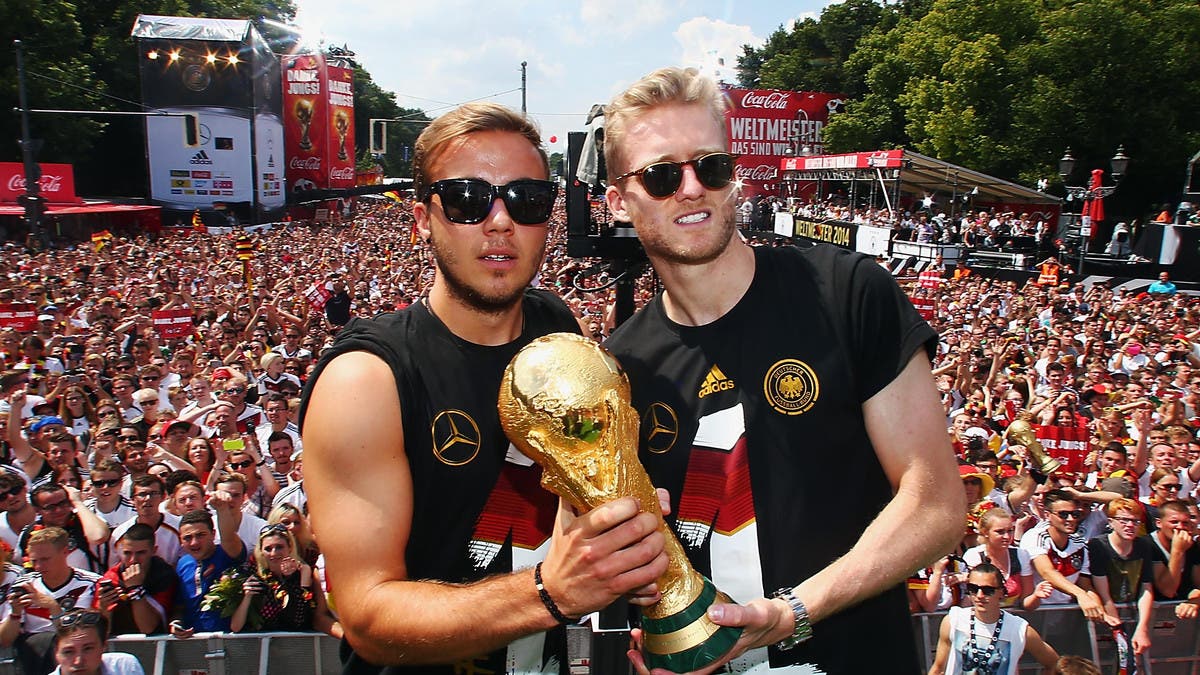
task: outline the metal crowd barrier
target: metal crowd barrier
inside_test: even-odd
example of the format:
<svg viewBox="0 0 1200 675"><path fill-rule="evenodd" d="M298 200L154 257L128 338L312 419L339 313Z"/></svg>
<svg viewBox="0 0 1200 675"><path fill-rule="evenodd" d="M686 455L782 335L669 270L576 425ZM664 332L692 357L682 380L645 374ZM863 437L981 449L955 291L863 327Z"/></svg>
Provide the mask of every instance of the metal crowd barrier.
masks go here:
<svg viewBox="0 0 1200 675"><path fill-rule="evenodd" d="M1013 612L1030 622L1031 626L1061 655L1073 654L1083 656L1098 664L1103 673L1116 672L1116 645L1108 629L1085 619L1075 605L1043 607L1031 612L1023 611ZM1151 649L1138 659L1139 673L1146 675L1200 675L1200 620L1183 621L1176 618L1174 609L1178 602L1159 602L1154 605L1151 626ZM940 624L946 612L913 615L912 625L915 639L920 647L924 670L931 668L936 652ZM1136 622L1136 607L1132 605L1118 605L1126 634L1131 641ZM1019 663L1019 673L1042 673L1039 664L1026 654Z"/></svg>
<svg viewBox="0 0 1200 675"><path fill-rule="evenodd" d="M267 633L249 634L205 633L183 641L167 636L123 635L110 640L108 649L136 655L148 675L268 675L280 673L303 675L340 672L337 639L318 633ZM1059 654L1076 654L1092 659L1104 673L1115 672L1116 648L1108 629L1086 620L1075 605L1040 608L1031 612L1013 612L1025 618ZM1155 603L1151 627L1152 648L1138 660L1139 672L1145 675L1200 675L1200 620L1180 621L1173 612L1177 602ZM596 652L591 631L584 625L568 630L571 674L613 675L612 663L599 670L602 654ZM912 628L926 671L932 665L936 651L939 629L945 612L913 615ZM11 649L0 649L0 675L21 675ZM1132 605L1120 605L1127 635L1132 639L1136 608ZM1019 663L1019 673L1041 673L1040 666L1026 654Z"/></svg>

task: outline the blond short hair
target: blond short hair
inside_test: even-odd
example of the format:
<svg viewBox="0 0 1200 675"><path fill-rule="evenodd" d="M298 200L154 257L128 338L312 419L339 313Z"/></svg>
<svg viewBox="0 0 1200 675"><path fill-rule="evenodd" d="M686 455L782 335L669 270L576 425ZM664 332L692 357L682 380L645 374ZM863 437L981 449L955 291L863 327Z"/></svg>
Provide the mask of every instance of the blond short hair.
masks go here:
<svg viewBox="0 0 1200 675"><path fill-rule="evenodd" d="M49 544L60 550L67 549L70 540L69 535L66 530L55 526L52 526L32 532L27 542L27 546L43 544Z"/></svg>
<svg viewBox="0 0 1200 675"><path fill-rule="evenodd" d="M511 132L523 135L537 151L541 159L545 173L549 176L549 160L537 127L531 120L504 106L488 102L474 102L463 105L433 121L420 134L415 144L412 163L413 187L418 199L426 199L428 186L431 182L429 174L430 167L457 142L469 133L492 131Z"/></svg>
<svg viewBox="0 0 1200 675"><path fill-rule="evenodd" d="M689 104L698 103L706 106L714 121L724 127L724 116L728 106L726 99L715 82L695 68L668 67L657 70L643 77L613 99L606 108L604 152L610 184L614 177L634 167L623 167L622 142L630 122L639 115L651 109L668 104Z"/></svg>

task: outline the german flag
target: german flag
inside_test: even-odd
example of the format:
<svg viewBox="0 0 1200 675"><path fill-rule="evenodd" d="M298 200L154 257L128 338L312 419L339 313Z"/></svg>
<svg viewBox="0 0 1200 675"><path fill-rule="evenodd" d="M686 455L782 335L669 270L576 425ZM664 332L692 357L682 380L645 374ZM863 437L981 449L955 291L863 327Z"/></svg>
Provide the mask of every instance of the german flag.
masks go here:
<svg viewBox="0 0 1200 675"><path fill-rule="evenodd" d="M91 239L95 248L93 249L97 252L101 251L105 245L111 244L113 236L107 229L92 233Z"/></svg>
<svg viewBox="0 0 1200 675"><path fill-rule="evenodd" d="M248 236L242 235L235 241L236 257L240 260L247 261L253 259L257 247L253 241Z"/></svg>
<svg viewBox="0 0 1200 675"><path fill-rule="evenodd" d="M199 210L195 209L193 212L191 219L192 228L197 231L204 233L207 233L207 228L202 219Z"/></svg>

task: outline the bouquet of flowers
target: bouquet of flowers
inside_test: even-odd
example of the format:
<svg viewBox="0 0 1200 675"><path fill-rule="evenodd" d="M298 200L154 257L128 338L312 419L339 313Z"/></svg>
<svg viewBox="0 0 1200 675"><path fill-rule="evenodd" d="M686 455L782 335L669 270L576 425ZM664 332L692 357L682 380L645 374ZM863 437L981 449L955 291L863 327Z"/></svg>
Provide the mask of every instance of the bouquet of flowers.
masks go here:
<svg viewBox="0 0 1200 675"><path fill-rule="evenodd" d="M228 619L233 615L245 595L244 584L252 576L256 576L255 572L241 567L234 567L227 571L210 588L202 600L201 610L207 612L218 611L221 617ZM264 596L260 594L252 597L250 609L247 615L247 628L253 631L262 628L263 618L260 610Z"/></svg>

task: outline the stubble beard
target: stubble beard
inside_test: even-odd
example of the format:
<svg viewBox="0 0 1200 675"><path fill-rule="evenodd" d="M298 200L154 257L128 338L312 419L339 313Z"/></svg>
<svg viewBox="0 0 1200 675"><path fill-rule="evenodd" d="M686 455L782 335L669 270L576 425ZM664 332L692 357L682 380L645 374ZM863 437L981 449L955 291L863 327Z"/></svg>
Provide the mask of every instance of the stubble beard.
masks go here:
<svg viewBox="0 0 1200 675"><path fill-rule="evenodd" d="M439 245L439 239L431 234L429 241L431 251L441 279L449 296L475 312L490 315L501 314L520 302L537 269L521 284L506 290L491 292L472 286L456 272L457 256ZM541 260L545 250L545 242L536 259Z"/></svg>
<svg viewBox="0 0 1200 675"><path fill-rule="evenodd" d="M736 230L735 212L727 203L720 203L713 210L713 217L716 222L716 229L711 238L704 241L698 246L680 246L669 241L669 235L658 235L651 232L649 237L639 234L643 245L649 256L668 264L685 265L702 265L713 261L723 254L729 245ZM674 222L669 221L664 224L666 228L678 227Z"/></svg>

